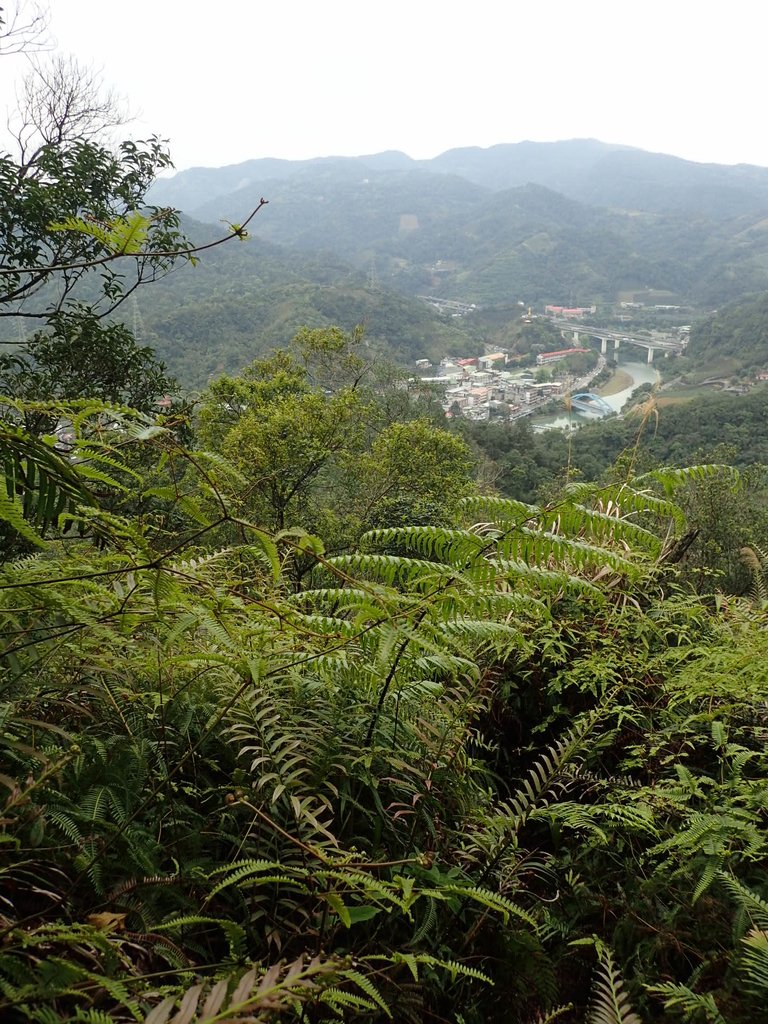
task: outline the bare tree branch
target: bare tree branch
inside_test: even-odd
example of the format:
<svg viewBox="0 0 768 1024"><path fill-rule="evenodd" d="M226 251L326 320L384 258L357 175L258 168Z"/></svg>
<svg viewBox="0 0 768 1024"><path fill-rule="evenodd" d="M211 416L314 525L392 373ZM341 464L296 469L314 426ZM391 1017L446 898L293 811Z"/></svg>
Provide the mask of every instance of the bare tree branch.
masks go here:
<svg viewBox="0 0 768 1024"><path fill-rule="evenodd" d="M29 58L29 70L17 94L17 109L9 126L16 154L0 153L0 318L46 319L72 301L82 278L97 269L99 297L85 303L102 317L115 310L138 286L168 273L177 259L194 262L196 254L247 234L246 226L266 202L263 198L243 224L229 224L229 234L204 244L194 245L180 232L178 211L146 206L146 192L159 170L172 165L165 141L156 137L118 142L109 135L129 118L117 95L103 87L100 73L70 57L56 54ZM23 25L29 29L46 24L41 9L27 7L28 19L22 20L22 12L32 0L14 0L14 21L7 20L0 6L0 42L12 34L22 49ZM38 292L42 297L39 307L30 309L28 301Z"/></svg>
<svg viewBox="0 0 768 1024"><path fill-rule="evenodd" d="M50 45L47 34L49 26L49 12L41 3L19 0L10 8L0 6L0 56L7 56L20 53L28 53L45 49Z"/></svg>
<svg viewBox="0 0 768 1024"><path fill-rule="evenodd" d="M118 95L112 90L106 90L98 72L79 63L75 58L56 54L44 60L32 58L30 71L24 78L21 86L15 123L9 126L19 146L19 162L22 173L29 173L43 147L66 145L75 141L103 140L109 130L129 121L129 115Z"/></svg>

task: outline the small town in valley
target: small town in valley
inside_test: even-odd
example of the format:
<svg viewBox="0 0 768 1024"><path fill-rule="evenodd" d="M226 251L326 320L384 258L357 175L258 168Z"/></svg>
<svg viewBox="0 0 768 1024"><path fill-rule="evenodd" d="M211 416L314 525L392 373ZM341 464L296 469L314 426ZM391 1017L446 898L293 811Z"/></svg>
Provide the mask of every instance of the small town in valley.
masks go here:
<svg viewBox="0 0 768 1024"><path fill-rule="evenodd" d="M605 356L599 355L595 366L587 373L577 377L566 369L569 357L586 354L589 350L578 346L557 351L538 354L536 362L539 368L555 364L562 365L562 372L554 371L551 379L539 380L534 370L513 368L508 351L499 351L480 356L453 359L445 357L436 368L426 360L419 360L416 365L419 370L433 372L421 376L421 382L441 385L444 389L443 407L449 415L460 414L469 419L486 420L493 418L513 420L539 412L549 402L584 390L606 366Z"/></svg>
<svg viewBox="0 0 768 1024"><path fill-rule="evenodd" d="M420 382L441 388L442 406L449 416L462 416L468 419L513 421L523 417L546 413L552 402L568 400L576 411L601 415L615 411L589 389L597 378L604 382L605 370L617 360L623 344L641 352L649 368L657 354L667 356L685 351L690 326L677 327L673 332L656 330L627 333L627 325L618 329L592 326L583 321L594 318L596 307L569 307L546 305L543 316L528 309L522 322L544 319L558 329L563 340L562 347L552 351L540 351L521 368L521 356L506 348L466 357L444 357L437 366L424 358L415 362ZM469 315L478 307L422 295L423 300L456 318ZM671 307L664 306L653 310L667 312Z"/></svg>

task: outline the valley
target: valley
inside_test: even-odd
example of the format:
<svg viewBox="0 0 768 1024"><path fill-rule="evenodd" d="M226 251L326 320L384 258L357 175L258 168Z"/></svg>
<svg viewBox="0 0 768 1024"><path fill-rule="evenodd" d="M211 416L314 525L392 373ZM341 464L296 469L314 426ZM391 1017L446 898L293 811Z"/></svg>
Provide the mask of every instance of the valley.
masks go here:
<svg viewBox="0 0 768 1024"><path fill-rule="evenodd" d="M712 310L768 290L768 188L764 171L702 165L589 141L521 145L449 153L433 161L413 161L401 154L308 161L254 161L231 168L188 171L156 183L150 199L173 203L200 220L238 220L262 195L270 200L251 226L251 238L239 245L215 251L193 274L174 275L141 293L140 314L145 337L186 387L199 389L219 372L233 372L272 348L285 346L299 327L337 324L348 331L363 323L371 350L409 370L420 358L434 362L472 352L507 350L516 358L540 347L555 350L554 335L534 338L523 314L529 309L542 317L546 306L594 308L593 325L620 338L635 331L677 339L679 330L712 318ZM691 380L722 372L695 343L680 374ZM184 224L193 240L205 241L215 230L189 219ZM737 360L725 372L739 371ZM606 203L596 205L599 190Z"/></svg>

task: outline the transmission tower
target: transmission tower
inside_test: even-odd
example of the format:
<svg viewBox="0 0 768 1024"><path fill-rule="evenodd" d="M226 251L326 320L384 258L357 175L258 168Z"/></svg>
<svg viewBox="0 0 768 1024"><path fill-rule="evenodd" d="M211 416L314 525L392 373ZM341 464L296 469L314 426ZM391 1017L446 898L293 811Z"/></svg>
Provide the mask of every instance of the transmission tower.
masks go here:
<svg viewBox="0 0 768 1024"><path fill-rule="evenodd" d="M371 290L375 290L379 288L379 280L377 270L375 254L371 259L368 275L368 286Z"/></svg>
<svg viewBox="0 0 768 1024"><path fill-rule="evenodd" d="M146 331L142 315L135 294L132 297L132 333L137 344L141 344L144 340Z"/></svg>

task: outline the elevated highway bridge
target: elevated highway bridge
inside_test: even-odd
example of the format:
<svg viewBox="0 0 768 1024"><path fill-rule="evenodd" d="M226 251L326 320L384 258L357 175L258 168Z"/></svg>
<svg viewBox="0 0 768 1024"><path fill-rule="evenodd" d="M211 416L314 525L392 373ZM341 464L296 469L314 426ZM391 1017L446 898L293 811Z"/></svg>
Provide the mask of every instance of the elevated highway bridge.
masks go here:
<svg viewBox="0 0 768 1024"><path fill-rule="evenodd" d="M441 312L447 312L464 316L478 308L473 304L433 296L423 295L417 295L417 298L435 307Z"/></svg>
<svg viewBox="0 0 768 1024"><path fill-rule="evenodd" d="M564 333L569 332L577 342L579 337L585 335L600 341L602 354L606 356L609 342L614 345L614 354L618 352L622 343L633 345L646 349L647 353L647 362L652 364L655 351L666 354L679 353L685 348L685 343L672 338L660 339L652 339L634 336L628 336L621 333L567 320L552 318L549 321Z"/></svg>

